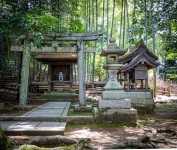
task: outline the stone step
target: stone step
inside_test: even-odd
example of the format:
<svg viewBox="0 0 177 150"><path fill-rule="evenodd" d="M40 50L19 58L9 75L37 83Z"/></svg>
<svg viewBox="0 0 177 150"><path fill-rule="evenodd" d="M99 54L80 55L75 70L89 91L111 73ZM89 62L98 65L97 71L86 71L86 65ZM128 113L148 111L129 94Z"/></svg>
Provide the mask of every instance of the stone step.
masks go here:
<svg viewBox="0 0 177 150"><path fill-rule="evenodd" d="M52 97L61 98L78 98L78 95L68 95L62 94L64 95L42 95L41 98L51 98L49 97L54 98Z"/></svg>
<svg viewBox="0 0 177 150"><path fill-rule="evenodd" d="M50 92L45 92L44 95L41 96L41 98L49 100L53 99L51 100L60 99L58 100L65 99L78 99L78 94L75 93L70 91L71 92L66 91L68 92L60 91L54 91Z"/></svg>
<svg viewBox="0 0 177 150"><path fill-rule="evenodd" d="M0 124L4 132L7 136L27 135L32 136L40 136L57 135L64 135L65 128L66 126L66 122L57 122L35 121L1 121Z"/></svg>
<svg viewBox="0 0 177 150"><path fill-rule="evenodd" d="M52 98L47 100L49 101L62 102L79 102L79 99L58 99Z"/></svg>
<svg viewBox="0 0 177 150"><path fill-rule="evenodd" d="M66 90L68 91L62 90L64 91L46 91L45 90L44 95L46 95L50 94L48 95L53 94L74 94L72 95L76 94L75 91L70 91Z"/></svg>
<svg viewBox="0 0 177 150"><path fill-rule="evenodd" d="M66 102L67 99L70 100L78 99L78 95L44 95L40 97L41 99L54 100L65 100Z"/></svg>
<svg viewBox="0 0 177 150"><path fill-rule="evenodd" d="M94 118L93 115L88 115L86 116L70 116L60 117L62 116L58 117L44 117L46 116L41 117L25 116L0 116L0 120L1 120L0 122L5 121L15 121L13 122L18 121L39 121L43 122L41 121L50 122L60 122L75 123L90 123L94 122Z"/></svg>

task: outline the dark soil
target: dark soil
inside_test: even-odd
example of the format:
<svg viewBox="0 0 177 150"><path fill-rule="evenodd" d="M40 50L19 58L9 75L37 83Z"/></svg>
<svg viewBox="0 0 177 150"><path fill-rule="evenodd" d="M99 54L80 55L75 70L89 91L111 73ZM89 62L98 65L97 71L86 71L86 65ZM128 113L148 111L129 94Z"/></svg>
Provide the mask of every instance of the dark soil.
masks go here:
<svg viewBox="0 0 177 150"><path fill-rule="evenodd" d="M0 91L0 103L4 103L5 108L6 107L10 107L18 104L17 96L17 92L15 91L8 90L2 89Z"/></svg>

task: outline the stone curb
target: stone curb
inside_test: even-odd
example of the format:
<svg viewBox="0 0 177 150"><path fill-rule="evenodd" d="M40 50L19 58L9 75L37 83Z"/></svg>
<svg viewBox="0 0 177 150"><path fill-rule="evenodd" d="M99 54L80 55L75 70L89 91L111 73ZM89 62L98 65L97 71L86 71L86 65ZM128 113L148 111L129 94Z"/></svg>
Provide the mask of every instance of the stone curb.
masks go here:
<svg viewBox="0 0 177 150"><path fill-rule="evenodd" d="M93 123L94 121L94 117L92 116L75 116L59 117L35 117L19 116L0 116L0 121L46 121L50 122L51 121L63 122L72 123Z"/></svg>

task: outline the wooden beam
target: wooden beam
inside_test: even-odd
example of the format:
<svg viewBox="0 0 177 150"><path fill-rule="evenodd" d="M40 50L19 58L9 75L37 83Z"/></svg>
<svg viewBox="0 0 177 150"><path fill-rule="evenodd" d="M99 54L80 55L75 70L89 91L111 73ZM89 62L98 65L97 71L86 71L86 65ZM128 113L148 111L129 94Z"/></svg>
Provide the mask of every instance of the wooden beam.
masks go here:
<svg viewBox="0 0 177 150"><path fill-rule="evenodd" d="M79 41L77 40L82 39L84 41L91 41L98 40L100 36L101 36L105 33L102 31L95 31L97 32L83 33L42 33L41 36L43 37L43 41L54 41L52 40L59 41ZM27 37L32 40L33 40L33 35L31 33L27 33L26 36Z"/></svg>
<svg viewBox="0 0 177 150"><path fill-rule="evenodd" d="M54 52L65 53L76 53L77 51L77 47L58 47L56 51ZM31 52L53 52L53 51L52 47L44 46L46 47L42 47L42 49L40 49L36 47L31 47ZM23 46L11 46L11 51L17 51L22 52L23 50ZM96 48L86 47L85 48L84 52L92 53L96 52Z"/></svg>

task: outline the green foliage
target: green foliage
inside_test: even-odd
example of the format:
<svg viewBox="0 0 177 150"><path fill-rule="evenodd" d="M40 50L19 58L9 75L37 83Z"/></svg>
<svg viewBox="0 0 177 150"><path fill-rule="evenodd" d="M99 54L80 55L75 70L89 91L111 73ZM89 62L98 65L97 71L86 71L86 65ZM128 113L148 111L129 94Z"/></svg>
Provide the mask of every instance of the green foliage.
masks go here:
<svg viewBox="0 0 177 150"><path fill-rule="evenodd" d="M173 80L175 82L177 82L177 74L167 74L167 78Z"/></svg>
<svg viewBox="0 0 177 150"><path fill-rule="evenodd" d="M31 26L33 30L33 31L38 32L49 32L53 31L56 32L58 31L58 27L61 23L59 19L49 14L44 14L37 17L32 16L31 14L27 14L27 18L30 20Z"/></svg>
<svg viewBox="0 0 177 150"><path fill-rule="evenodd" d="M3 150L12 150L12 146L10 142L4 134L4 133L1 127L0 128L0 149Z"/></svg>
<svg viewBox="0 0 177 150"><path fill-rule="evenodd" d="M105 57L101 57L100 54L101 53L96 53L96 57L95 61L96 59L95 64L95 77L100 81L102 81L106 76L106 71L107 70L103 69L103 65L106 64L106 60Z"/></svg>
<svg viewBox="0 0 177 150"><path fill-rule="evenodd" d="M2 15L1 14L0 21L0 35L1 35L5 36L9 38L13 38L19 36L24 32L28 31L29 29L29 25L28 27L29 21L26 17L24 13L17 7L15 12L11 6L5 3L1 3L0 6L0 11Z"/></svg>
<svg viewBox="0 0 177 150"><path fill-rule="evenodd" d="M103 2L102 0L95 1L94 1L89 4L89 0L86 5L84 1L73 0L67 1L42 1L33 1L35 0L28 1L3 1L0 5L0 35L7 39L3 41L8 45L4 49L8 51L11 43L11 39L16 39L16 42L19 41L18 44L23 44L22 39L20 35L24 34L27 32L31 32L34 38L33 44L39 47L43 38L40 33L52 32L67 33L77 32L78 33L82 33L85 31L95 31L97 25L97 29L103 29L107 30L107 22L108 24L108 33L104 34L103 45L109 40L109 32L111 31L112 15L112 11L113 1L108 2L109 12L107 15L107 5L105 1L104 5L104 17L103 14ZM153 34L152 28L154 23L154 31L157 39L156 43L160 43L156 47L157 54L162 56L166 56L167 59L173 60L177 60L177 53L176 55L177 47L177 28L176 24L177 18L177 3L172 0L161 0L157 1L147 0L145 1L141 0L136 2L135 8L133 8L135 1L128 1L128 7L129 23L130 27L128 32L130 33L129 40L125 39L125 44L127 48L129 42L131 43L131 47L137 45L140 41L146 43L146 38L148 43L148 48L153 46L152 42ZM117 30L119 30L121 17L121 0L116 0L115 11L113 35L117 39L119 36ZM105 59L100 57L97 53L96 58L95 77L101 80L105 77L106 71L102 68L105 63ZM96 4L98 7L98 11L96 14ZM97 51L101 51L98 48ZM103 20L104 22L104 28L103 25ZM147 22L147 27L145 26Z"/></svg>
<svg viewBox="0 0 177 150"><path fill-rule="evenodd" d="M79 33L83 33L84 31L84 26L81 21L80 19L72 19L72 17L69 21L69 29L67 30L71 33L74 32Z"/></svg>

